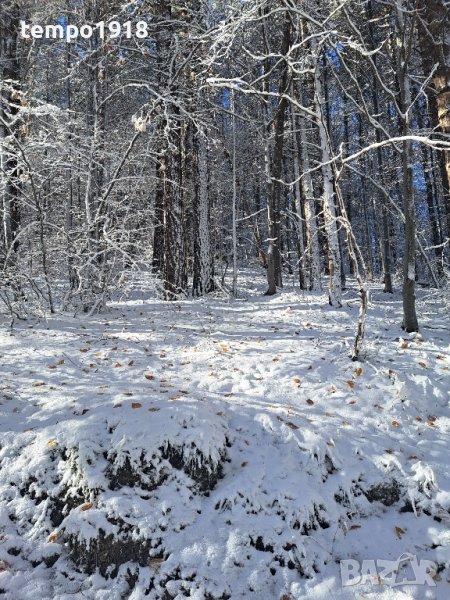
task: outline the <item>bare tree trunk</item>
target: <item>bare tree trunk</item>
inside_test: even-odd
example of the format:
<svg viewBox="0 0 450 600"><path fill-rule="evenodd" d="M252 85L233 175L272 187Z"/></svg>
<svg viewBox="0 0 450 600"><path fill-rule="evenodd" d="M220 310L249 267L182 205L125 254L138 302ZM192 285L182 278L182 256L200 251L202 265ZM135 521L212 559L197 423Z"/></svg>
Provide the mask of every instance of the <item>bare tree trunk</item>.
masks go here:
<svg viewBox="0 0 450 600"><path fill-rule="evenodd" d="M415 302L416 254L416 219L413 172L413 149L411 140L405 140L402 144L402 164L403 184L402 188L403 198L403 209L405 220L404 239L403 274L403 328L408 332L418 331L418 323ZM408 69L408 49L406 45L408 37L405 30L405 23L402 0L397 0L398 42L399 51L397 68L399 77L402 113L401 118L402 135L407 136L410 132L410 108L412 104L412 97Z"/></svg>
<svg viewBox="0 0 450 600"><path fill-rule="evenodd" d="M69 284L69 295L78 287L79 283L77 271L74 267L73 242L74 209L73 168L69 165L66 170L66 176L68 183L68 187L67 196L65 202L65 226L67 241L67 260ZM70 113L72 106L72 92L71 79L68 75L66 79L66 110ZM70 73L72 66L71 44L66 44L66 59L67 73ZM71 144L73 137L72 127L68 123L68 144Z"/></svg>
<svg viewBox="0 0 450 600"><path fill-rule="evenodd" d="M157 125L157 137L156 144L158 157L158 161L155 167L155 173L156 181L154 207L153 230L153 244L152 269L155 274L162 274L164 263L164 195L166 162L164 157L165 153L164 138L165 120L161 117ZM154 9L156 17L162 19L162 24L156 28L155 38L157 83L160 88L164 90L164 83L163 79L166 69L166 62L168 59L170 44L167 29L164 25L166 19L170 18L170 12L161 5L156 5Z"/></svg>
<svg viewBox="0 0 450 600"><path fill-rule="evenodd" d="M435 199L435 189L433 185L433 179L432 175L433 169L431 154L428 148L421 146L422 156L422 160L428 212L431 234L431 238L434 249L436 267L436 271L438 279L442 279L444 275L443 266L443 249L440 228L436 212ZM419 115L419 123L421 120L421 116Z"/></svg>
<svg viewBox="0 0 450 600"><path fill-rule="evenodd" d="M0 7L0 152L2 187L3 236L5 256L5 267L9 270L11 275L15 265L17 252L19 247L17 238L20 226L20 215L19 202L21 186L19 175L19 163L16 137L19 132L19 124L17 119L20 105L21 92L19 88L20 80L20 67L17 50L20 13L18 3L11 0L6 0ZM13 288L17 284L14 277Z"/></svg>
<svg viewBox="0 0 450 600"><path fill-rule="evenodd" d="M88 89L86 117L87 134L90 139L90 148L84 199L84 207L86 223L86 238L87 251L84 257L85 264L81 265L79 287L82 295L84 312L87 312L97 305L104 288L104 275L100 267L106 262L105 250L100 239L103 220L103 208L101 208L101 198L104 179L104 154L103 150L105 131L105 106L103 102L105 95L105 77L104 54L98 33L89 39L89 57L87 61L88 77ZM99 5L97 0L93 0L86 5L85 17L87 22L96 23L99 19Z"/></svg>
<svg viewBox="0 0 450 600"><path fill-rule="evenodd" d="M195 146L195 151L197 155L197 162L196 185L194 204L194 265L193 292L194 296L201 296L208 293L214 289L209 225L210 207L208 185L207 140L206 135L201 135L199 131L196 135Z"/></svg>
<svg viewBox="0 0 450 600"><path fill-rule="evenodd" d="M304 235L303 208L301 194L300 171L300 150L298 145L297 122L295 117L295 113L291 109L291 119L293 134L294 154L293 158L294 170L294 177L295 181L294 186L294 202L297 215L297 219L296 223L297 227L297 236L299 252L299 273L300 289L307 289L310 287L310 283L307 279L306 275L305 260ZM292 93L294 91L292 85Z"/></svg>
<svg viewBox="0 0 450 600"><path fill-rule="evenodd" d="M418 25L420 48L426 77L430 75L434 67L436 68L432 77L432 83L428 88L428 95L434 128L446 135L450 135L450 49L449 24L450 6L448 0L418 0L419 13L417 21ZM448 230L448 234L450 237L450 151L446 150L441 153L441 171Z"/></svg>
<svg viewBox="0 0 450 600"><path fill-rule="evenodd" d="M381 228L382 246L382 259L384 290L385 293L393 293L392 270L392 255L389 220L389 216L384 195L378 191L377 196L378 201L381 207L381 216L382 224ZM370 49L374 51L377 46L377 41L375 38L375 32L373 24L373 2L369 0L367 4L367 10L370 44ZM373 110L375 115L380 114L380 107L378 87L379 85L375 75L372 79L372 96ZM379 145L376 151L376 162L377 170L383 183L384 166L383 155L381 146ZM382 139L380 129L376 127L375 134L377 144L380 144ZM375 53L373 59L375 67L377 66L377 57Z"/></svg>
<svg viewBox="0 0 450 600"><path fill-rule="evenodd" d="M171 132L173 148L167 150L167 165L164 172L164 183L163 187L164 201L163 225L164 231L164 258L163 271L165 300L175 300L186 293L187 279L185 259L185 244L183 224L184 220L183 216L182 171L182 141L183 129L180 125L177 130Z"/></svg>
<svg viewBox="0 0 450 600"><path fill-rule="evenodd" d="M165 165L163 160L155 167L156 173L156 185L155 194L154 217L152 269L154 273L161 273L163 268L164 244L164 232L163 228L164 214L164 173Z"/></svg>
<svg viewBox="0 0 450 600"><path fill-rule="evenodd" d="M328 247L329 279L329 301L330 305L339 307L342 306L341 258L339 243L339 238L337 216L335 197L335 186L334 175L330 160L331 158L328 135L325 123L322 109L323 95L320 70L318 61L315 76L315 91L314 100L318 126L322 161L323 183L323 198L325 229L327 237Z"/></svg>
<svg viewBox="0 0 450 600"><path fill-rule="evenodd" d="M320 58L321 68L320 80L321 90L321 94L319 97L319 102L321 106L321 118L325 127L326 137L329 157L331 157L333 150L332 130L330 108L327 62L325 58L325 54L328 48L325 45ZM341 289L345 289L346 285L345 262L344 258L345 254L345 232L342 226L337 226L339 254L339 266L341 281ZM339 207L336 201L337 195L335 179L333 175L332 181L333 189L333 197L335 201L335 212L337 218L339 214Z"/></svg>
<svg viewBox="0 0 450 600"><path fill-rule="evenodd" d="M306 131L307 122L305 118L300 117L300 138L302 169L302 187L305 200L305 218L307 249L309 265L309 289L312 291L319 291L322 289L321 271L321 264L319 242L319 235L316 214L313 179L311 173L311 168L309 155L307 129Z"/></svg>
<svg viewBox="0 0 450 600"><path fill-rule="evenodd" d="M258 215L260 208L260 186L256 184L253 194L255 201L255 216L252 218L252 211L250 207L245 194L242 195L243 210L246 217L252 221L252 233L258 255L260 266L263 268L267 268L267 258L263 247L258 219Z"/></svg>
<svg viewBox="0 0 450 600"><path fill-rule="evenodd" d="M232 129L232 257L233 261L232 280L232 289L233 297L237 298L237 176L236 153L236 136L235 99L234 90L231 91Z"/></svg>
<svg viewBox="0 0 450 600"><path fill-rule="evenodd" d="M282 286L280 243L280 208L282 185L280 181L282 176L284 132L288 102L285 96L280 99L274 126L274 145L270 175L270 182L268 192L268 223L269 235L268 268L267 272L268 288L266 295L272 295L276 293L277 286ZM284 25L281 55L286 56L289 50L291 35L291 23L288 17ZM279 86L280 93L286 93L288 85L288 72L287 65L283 65Z"/></svg>
<svg viewBox="0 0 450 600"><path fill-rule="evenodd" d="M403 265L403 274L404 278L403 289L403 309L404 313L403 324L404 329L408 332L418 331L418 324L415 307L416 247L416 223L413 182L412 157L412 143L406 140L403 144L402 162L403 178L403 209L405 217L405 239Z"/></svg>

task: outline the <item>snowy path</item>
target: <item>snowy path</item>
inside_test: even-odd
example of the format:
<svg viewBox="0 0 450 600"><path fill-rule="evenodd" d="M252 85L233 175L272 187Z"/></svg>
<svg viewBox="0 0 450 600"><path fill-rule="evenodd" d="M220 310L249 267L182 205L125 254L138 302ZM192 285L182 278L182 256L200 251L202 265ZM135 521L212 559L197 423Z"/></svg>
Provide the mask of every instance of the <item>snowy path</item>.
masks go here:
<svg viewBox="0 0 450 600"><path fill-rule="evenodd" d="M324 297L287 292L269 299L260 295L236 302L215 298L170 304L142 297L115 302L108 314L88 319L67 316L21 324L2 335L0 406L0 586L7 600L87 598L253 598L270 600L344 598L397 599L450 597L450 486L449 441L450 340L448 319L438 303L421 301L422 338L404 338L398 323L399 297L389 298L373 289L364 364L349 361L357 306L352 292L348 292L346 307L339 311L326 306ZM407 552L440 564L435 586L388 586L371 583L342 589L339 559L395 559ZM129 563L121 566L113 584L98 574L87 577L72 568L67 553L87 564L80 546L97 538L100 527L106 536L152 541L135 551L151 557L136 575L133 594L129 593ZM374 485L389 482L393 503L374 501ZM101 564L98 548L88 565Z"/></svg>

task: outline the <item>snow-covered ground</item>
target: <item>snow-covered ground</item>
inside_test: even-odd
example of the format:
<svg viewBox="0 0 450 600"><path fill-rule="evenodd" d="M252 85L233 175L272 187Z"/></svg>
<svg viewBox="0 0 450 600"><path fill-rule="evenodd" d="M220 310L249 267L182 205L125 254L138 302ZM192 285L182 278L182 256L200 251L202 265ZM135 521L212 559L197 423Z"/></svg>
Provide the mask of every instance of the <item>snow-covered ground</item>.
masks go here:
<svg viewBox="0 0 450 600"><path fill-rule="evenodd" d="M420 337L405 335L400 328L401 297L384 295L376 285L372 290L363 363L352 363L349 358L358 308L355 292L347 291L345 306L339 310L327 306L326 297L288 290L272 298L263 297L264 279L243 274L242 300L232 301L222 297L163 303L141 287L111 305L108 313L93 317L63 315L17 323L11 333L5 320L0 348L0 594L8 600L89 598L99 600L254 598L260 600L398 599L448 599L450 595L450 410L450 322L435 292L419 293ZM393 560L408 554L435 562L437 568L423 585L388 585L380 573L355 586L342 587L340 560ZM412 565L405 560L396 581L413 578Z"/></svg>

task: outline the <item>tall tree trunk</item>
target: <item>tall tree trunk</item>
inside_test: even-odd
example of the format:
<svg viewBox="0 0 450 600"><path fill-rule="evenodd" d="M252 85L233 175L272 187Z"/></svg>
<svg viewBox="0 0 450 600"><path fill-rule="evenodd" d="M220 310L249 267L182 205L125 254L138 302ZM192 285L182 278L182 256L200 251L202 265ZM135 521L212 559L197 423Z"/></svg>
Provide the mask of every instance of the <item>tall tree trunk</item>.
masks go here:
<svg viewBox="0 0 450 600"><path fill-rule="evenodd" d="M163 226L164 216L164 176L165 164L163 159L155 166L156 179L153 227L153 246L152 269L155 274L161 273L163 268L164 246L164 230Z"/></svg>
<svg viewBox="0 0 450 600"><path fill-rule="evenodd" d="M67 239L67 260L69 284L69 295L78 287L79 283L78 273L75 268L74 263L73 237L74 215L75 206L74 205L74 184L73 179L74 173L72 167L69 165L66 170L66 178L68 182L68 188L65 203L65 231ZM65 89L66 95L66 108L69 114L72 109L72 91L71 78L67 76ZM71 73L72 63L71 44L66 44L66 59L67 73ZM67 137L69 146L72 146L73 136L72 124L68 124L68 133Z"/></svg>
<svg viewBox="0 0 450 600"><path fill-rule="evenodd" d="M322 164L323 182L323 201L325 228L328 246L329 288L329 301L330 305L340 307L342 305L341 255L340 250L335 193L335 182L333 170L331 164L330 144L324 116L322 108L322 103L324 99L322 87L321 74L319 67L320 60L316 68L314 83L315 87L314 102L317 115L317 122L319 134Z"/></svg>
<svg viewBox="0 0 450 600"><path fill-rule="evenodd" d="M420 46L425 75L430 75L434 67L437 67L433 74L431 84L428 88L428 96L430 104L433 128L446 135L450 135L450 38L449 34L450 6L448 0L418 0L419 16L417 20ZM440 161L442 180L444 191L444 202L447 218L448 233L450 237L450 150L445 150L440 155Z"/></svg>
<svg viewBox="0 0 450 600"><path fill-rule="evenodd" d="M328 73L327 62L325 56L328 48L325 45L320 59L321 69L321 75L320 80L321 90L320 102L322 106L322 118L325 128L328 150L328 154L331 156L333 152L333 146L331 116L328 79ZM338 235L339 255L339 263L341 282L341 289L345 289L346 285L345 262L345 232L343 226L337 226ZM336 186L334 175L332 179L333 191L333 196L335 203L335 215L339 216L339 209L337 201Z"/></svg>
<svg viewBox="0 0 450 600"><path fill-rule="evenodd" d="M201 134L201 132L197 132L195 142L195 152L197 156L197 163L196 184L194 204L194 263L193 292L194 296L201 296L208 293L214 289L212 262L209 225L210 207L208 185L207 140L206 136Z"/></svg>
<svg viewBox="0 0 450 600"><path fill-rule="evenodd" d="M104 290L105 274L101 268L106 266L106 252L101 233L104 224L105 208L101 200L102 190L105 178L105 156L104 149L105 127L105 105L103 101L106 95L105 84L106 75L104 49L97 31L89 40L89 55L86 63L87 67L88 88L86 114L86 122L87 134L90 139L89 163L87 169L86 185L84 197L84 205L87 234L87 256L83 257L85 263L80 270L80 287L85 313L94 308L101 300L101 295ZM92 0L86 4L85 18L88 23L97 23L100 19L100 3L96 0Z"/></svg>
<svg viewBox="0 0 450 600"><path fill-rule="evenodd" d="M302 172L302 188L305 201L305 205L304 209L305 215L306 236L309 267L309 287L311 291L320 291L322 288L321 271L321 264L319 242L319 236L316 213L316 203L314 195L314 186L311 169L308 145L307 126L306 118L300 117L300 137Z"/></svg>
<svg viewBox="0 0 450 600"><path fill-rule="evenodd" d="M299 252L299 280L301 289L309 289L309 282L306 277L305 260L303 210L301 193L300 172L300 150L298 144L297 122L294 111L291 109L291 120L293 135L294 154L293 158L294 172L294 201L297 217L296 225L297 233L297 240ZM294 92L293 85L291 92Z"/></svg>
<svg viewBox="0 0 450 600"><path fill-rule="evenodd" d="M12 272L16 261L16 256L19 246L17 238L20 226L20 211L19 204L21 185L19 177L19 163L17 151L17 137L19 133L18 114L21 100L20 79L20 65L18 55L18 37L20 14L18 1L10 0L5 0L0 7L0 152L2 187L3 236L5 256L5 267L10 270L9 274L12 278L13 288L17 285Z"/></svg>
<svg viewBox="0 0 450 600"><path fill-rule="evenodd" d="M382 246L382 259L384 290L385 293L393 293L392 270L392 253L390 233L389 213L384 195L378 190L377 194L379 203L381 207L381 216L382 224L381 228ZM376 162L377 172L383 183L385 169L382 149L381 144L382 137L380 129L376 128L375 132L376 140L378 146L376 150ZM377 41L375 38L375 32L373 24L373 5L372 0L369 0L367 4L367 10L370 44L370 48L373 52L377 46ZM380 114L379 85L375 75L372 80L372 96L373 110L375 115ZM375 67L377 66L377 57L375 53L373 59Z"/></svg>
<svg viewBox="0 0 450 600"><path fill-rule="evenodd" d="M281 97L278 107L274 125L274 144L268 193L268 225L269 235L268 268L267 272L268 284L266 295L272 295L276 293L277 286L282 286L280 243L280 208L282 185L280 181L282 176L284 132L288 102L285 97ZM283 33L282 45L280 54L285 57L289 51L291 35L291 20L286 17ZM279 87L280 94L286 94L288 85L288 69L286 64L283 64Z"/></svg>
<svg viewBox="0 0 450 600"><path fill-rule="evenodd" d="M167 164L164 171L163 190L163 214L164 248L163 274L164 284L164 295L166 300L175 300L181 295L186 293L187 277L185 259L185 245L183 221L182 166L182 130L179 126L177 131L171 131L173 148L167 150Z"/></svg>
<svg viewBox="0 0 450 600"><path fill-rule="evenodd" d="M252 226L252 234L259 260L259 263L262 268L267 268L267 258L263 247L258 219L258 215L260 208L261 200L260 198L261 190L259 185L255 185L253 193L254 201L255 213L254 217L245 193L242 197L243 210L246 218L251 220Z"/></svg>
<svg viewBox="0 0 450 600"><path fill-rule="evenodd" d="M436 271L439 280L444 276L443 265L443 250L440 227L436 212L438 204L438 199L435 194L436 189L433 183L433 167L432 154L429 148L422 144L421 148L424 179L425 184L428 213L431 235L431 240L434 247ZM425 128L425 120L422 114L418 114L418 124L421 129Z"/></svg>
<svg viewBox="0 0 450 600"><path fill-rule="evenodd" d="M403 328L408 332L418 331L418 323L415 302L416 254L416 216L414 186L413 163L414 162L412 141L407 139L402 144L403 210L405 219L404 232L403 279ZM407 42L408 37L406 29L404 9L402 0L397 0L398 44L397 71L399 79L401 102L401 132L404 137L410 135L410 127L412 98L408 67L409 60Z"/></svg>

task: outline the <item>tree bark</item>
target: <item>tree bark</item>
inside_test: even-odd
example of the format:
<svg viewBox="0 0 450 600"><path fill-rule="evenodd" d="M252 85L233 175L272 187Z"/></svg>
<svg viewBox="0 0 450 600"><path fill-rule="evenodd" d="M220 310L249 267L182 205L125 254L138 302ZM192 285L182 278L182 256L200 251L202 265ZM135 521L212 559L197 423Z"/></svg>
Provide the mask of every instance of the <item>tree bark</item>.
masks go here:
<svg viewBox="0 0 450 600"><path fill-rule="evenodd" d="M210 211L210 206L208 186L207 138L199 132L195 135L195 152L197 156L197 164L196 183L194 206L194 265L193 292L194 296L201 296L208 293L214 289L209 223Z"/></svg>
<svg viewBox="0 0 450 600"><path fill-rule="evenodd" d="M419 11L418 26L420 46L425 75L430 75L434 67L436 66L431 82L427 89L431 111L432 123L433 128L443 134L450 135L450 38L449 33L450 6L448 0L419 0L418 5ZM450 151L446 150L440 154L440 162L442 181L444 192L444 203L447 219L448 234L450 237Z"/></svg>
<svg viewBox="0 0 450 600"><path fill-rule="evenodd" d="M324 120L322 108L323 97L321 75L319 67L320 60L316 68L315 79L315 92L314 99L320 143L322 164L323 182L323 200L325 229L327 238L328 246L329 287L328 288L330 305L338 307L342 306L341 255L340 250L337 216L335 193L335 186L334 175L330 160L331 159L328 134Z"/></svg>
<svg viewBox="0 0 450 600"><path fill-rule="evenodd" d="M268 268L267 272L268 286L266 295L272 295L276 293L277 286L282 286L280 243L280 207L282 188L281 180L283 159L284 131L288 102L285 97L281 97L279 104L274 126L274 145L270 175L270 180L268 192L268 231L269 235ZM284 25L282 45L280 54L285 57L289 50L291 35L291 20L287 18ZM286 64L283 64L279 87L280 94L286 93L288 85L288 69Z"/></svg>
<svg viewBox="0 0 450 600"><path fill-rule="evenodd" d="M0 5L0 143L1 177L3 181L2 207L3 217L3 236L5 256L5 267L11 270L14 266L19 245L17 239L20 226L20 211L19 204L21 185L19 177L19 162L17 152L17 142L16 138L19 134L19 123L17 118L19 113L21 93L20 86L20 65L18 55L18 38L20 11L18 2L7 0Z"/></svg>
<svg viewBox="0 0 450 600"><path fill-rule="evenodd" d="M405 140L402 144L403 210L405 219L404 232L403 279L403 328L408 332L417 332L419 327L416 313L415 298L416 256L416 218L413 169L413 148L411 140ZM397 0L397 18L399 30L398 35L398 45L397 70L399 78L402 114L400 119L401 123L402 135L406 136L410 135L410 108L412 104L412 98L408 67L408 49L405 43L407 36L405 32L405 24L402 0Z"/></svg>

